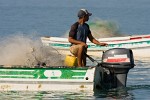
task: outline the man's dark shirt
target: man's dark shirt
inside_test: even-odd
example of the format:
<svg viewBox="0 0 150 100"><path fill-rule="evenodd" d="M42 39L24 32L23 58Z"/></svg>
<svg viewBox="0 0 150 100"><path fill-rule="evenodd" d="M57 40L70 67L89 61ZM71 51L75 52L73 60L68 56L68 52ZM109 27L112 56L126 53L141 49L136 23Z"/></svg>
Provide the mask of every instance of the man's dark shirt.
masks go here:
<svg viewBox="0 0 150 100"><path fill-rule="evenodd" d="M71 28L69 33L69 37L71 37L75 39L76 40L81 41L86 43L87 38L90 33L91 35L91 32L89 28L89 25L85 23L83 24L82 25L77 22L75 23L71 26Z"/></svg>

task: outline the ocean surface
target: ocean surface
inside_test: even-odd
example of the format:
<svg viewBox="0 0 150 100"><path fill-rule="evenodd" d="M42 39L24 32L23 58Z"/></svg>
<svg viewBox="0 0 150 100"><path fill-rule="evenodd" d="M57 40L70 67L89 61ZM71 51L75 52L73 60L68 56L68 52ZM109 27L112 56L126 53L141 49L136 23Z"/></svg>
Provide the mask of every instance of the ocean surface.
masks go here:
<svg viewBox="0 0 150 100"><path fill-rule="evenodd" d="M40 36L65 36L73 23L77 20L77 13L79 9L84 8L88 9L92 14L88 23L97 23L95 22L101 23L102 28L100 27L94 30L98 32L107 36L108 37L114 34L117 36L119 35L117 34L126 35L149 34L150 28L150 0L0 0L0 53L1 59L0 57L0 62L4 60L5 56L13 58L19 52L13 52L13 55L8 55L11 51L21 50L19 49L25 44L29 43L33 44L33 42L40 40ZM135 63L136 66L130 70L128 74L127 87L123 89L114 89L106 91L67 91L63 90L59 91L39 92L22 92L18 91L4 92L0 92L0 98L4 100L51 100L56 99L60 100L64 99L65 100L69 100L73 99L78 100L82 99L89 100L114 100L118 99L122 100L150 100L150 61L141 59L142 60L136 60ZM20 47L16 46L15 50L13 46L18 43ZM33 37L30 41L28 37ZM13 38L15 38L15 42L11 40ZM7 46L8 48L2 49ZM13 61L12 59L8 61ZM9 52L8 54L8 50L9 48Z"/></svg>

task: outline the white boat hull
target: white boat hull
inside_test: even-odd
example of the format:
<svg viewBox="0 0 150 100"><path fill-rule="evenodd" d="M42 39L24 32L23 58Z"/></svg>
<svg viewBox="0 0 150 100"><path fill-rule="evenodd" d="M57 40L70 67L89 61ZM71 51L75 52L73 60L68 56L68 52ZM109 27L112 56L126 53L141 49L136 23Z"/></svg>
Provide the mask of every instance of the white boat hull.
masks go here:
<svg viewBox="0 0 150 100"><path fill-rule="evenodd" d="M13 83L9 82L11 83L5 82L7 83L1 83L0 86L0 91L61 91L62 89L62 91L66 90L64 91L69 90L79 90L77 91L82 90L88 91L86 90L93 91L93 82L89 83L85 82L86 83L81 82L75 83L75 80L74 82L68 83L63 82L63 84L59 82L49 83L50 84L45 84L46 82L42 84L38 83L33 83L35 82L31 83L25 84L21 82L19 83Z"/></svg>
<svg viewBox="0 0 150 100"><path fill-rule="evenodd" d="M135 60L138 60L142 58L146 60L146 59L150 59L150 47L145 47L147 48L138 48L132 49L134 56ZM87 54L95 57L102 57L102 55L104 51L100 50L95 50L91 51L93 50L89 50L88 49ZM64 49L66 50L61 49L57 49L57 53L58 52L63 55L72 55L69 50L70 49Z"/></svg>
<svg viewBox="0 0 150 100"><path fill-rule="evenodd" d="M0 91L54 91L59 90L57 91L72 90L88 90L92 91L93 90L94 82L94 78L99 77L101 76L95 76L95 69L96 67L78 68L57 68L53 67L55 68L0 68Z"/></svg>

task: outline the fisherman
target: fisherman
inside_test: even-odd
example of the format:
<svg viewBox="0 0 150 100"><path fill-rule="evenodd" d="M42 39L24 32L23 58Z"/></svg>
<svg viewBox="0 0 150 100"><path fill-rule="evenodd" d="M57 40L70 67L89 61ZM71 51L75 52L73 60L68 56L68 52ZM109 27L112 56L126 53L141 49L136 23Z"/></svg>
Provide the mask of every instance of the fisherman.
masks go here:
<svg viewBox="0 0 150 100"><path fill-rule="evenodd" d="M85 22L89 20L89 16L93 15L91 14L93 13L89 13L86 9L80 9L77 15L78 17L78 21L74 23L71 27L69 34L68 40L71 44L70 51L73 55L77 57L78 61L78 66L86 66L86 57L85 53L87 52L88 45L86 44L87 38L88 37L91 42L98 45L103 46L107 46L107 43L104 43L100 42L93 37L90 30L89 25L86 23Z"/></svg>

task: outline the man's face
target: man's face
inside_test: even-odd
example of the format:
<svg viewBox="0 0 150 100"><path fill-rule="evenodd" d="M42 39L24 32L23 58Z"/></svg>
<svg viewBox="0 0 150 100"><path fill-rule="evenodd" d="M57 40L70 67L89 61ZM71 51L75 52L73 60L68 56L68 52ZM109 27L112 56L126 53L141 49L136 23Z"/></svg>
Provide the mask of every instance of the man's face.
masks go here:
<svg viewBox="0 0 150 100"><path fill-rule="evenodd" d="M84 20L87 21L89 20L89 15L85 15L87 16L84 16Z"/></svg>

